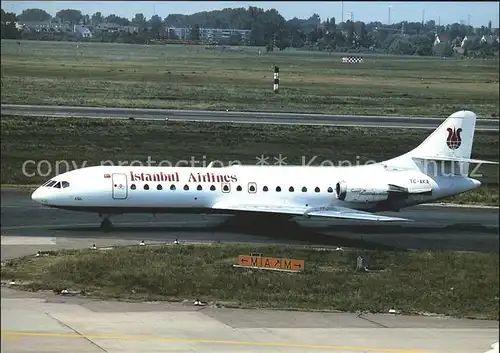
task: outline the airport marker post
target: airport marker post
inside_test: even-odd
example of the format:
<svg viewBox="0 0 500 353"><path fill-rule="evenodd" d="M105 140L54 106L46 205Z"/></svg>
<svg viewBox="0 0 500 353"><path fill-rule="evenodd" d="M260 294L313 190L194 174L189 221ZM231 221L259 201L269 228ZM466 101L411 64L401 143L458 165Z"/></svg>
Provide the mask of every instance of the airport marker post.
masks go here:
<svg viewBox="0 0 500 353"><path fill-rule="evenodd" d="M274 93L278 93L279 87L279 67L275 66L274 67L274 80L273 89Z"/></svg>

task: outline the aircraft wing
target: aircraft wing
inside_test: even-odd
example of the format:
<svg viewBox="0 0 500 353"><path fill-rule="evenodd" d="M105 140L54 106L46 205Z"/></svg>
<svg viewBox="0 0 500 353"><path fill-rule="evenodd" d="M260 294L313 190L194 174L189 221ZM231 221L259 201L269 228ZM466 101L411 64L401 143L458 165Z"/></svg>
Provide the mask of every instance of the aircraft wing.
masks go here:
<svg viewBox="0 0 500 353"><path fill-rule="evenodd" d="M212 209L234 211L259 212L270 213L285 214L308 217L319 217L339 219L347 219L371 221L412 221L408 219L393 217L378 215L372 213L341 207L332 207L312 208L290 205L272 205L250 204L240 204L225 202L219 202L212 206Z"/></svg>

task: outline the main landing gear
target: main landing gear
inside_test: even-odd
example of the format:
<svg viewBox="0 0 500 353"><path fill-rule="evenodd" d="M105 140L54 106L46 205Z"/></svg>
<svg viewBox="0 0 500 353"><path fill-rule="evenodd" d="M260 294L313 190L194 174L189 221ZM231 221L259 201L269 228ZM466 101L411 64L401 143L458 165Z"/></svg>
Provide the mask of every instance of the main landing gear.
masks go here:
<svg viewBox="0 0 500 353"><path fill-rule="evenodd" d="M110 231L112 228L112 223L109 218L111 216L107 215L104 215L100 213L99 216L101 219L100 229L104 231Z"/></svg>

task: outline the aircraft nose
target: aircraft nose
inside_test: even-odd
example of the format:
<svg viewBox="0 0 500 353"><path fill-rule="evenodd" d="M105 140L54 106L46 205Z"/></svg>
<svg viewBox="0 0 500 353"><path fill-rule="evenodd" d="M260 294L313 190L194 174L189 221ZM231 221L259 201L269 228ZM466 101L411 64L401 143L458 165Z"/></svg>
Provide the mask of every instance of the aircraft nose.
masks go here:
<svg viewBox="0 0 500 353"><path fill-rule="evenodd" d="M42 203L42 201L44 198L44 191L40 188L38 188L32 193L31 198L32 200L38 203Z"/></svg>

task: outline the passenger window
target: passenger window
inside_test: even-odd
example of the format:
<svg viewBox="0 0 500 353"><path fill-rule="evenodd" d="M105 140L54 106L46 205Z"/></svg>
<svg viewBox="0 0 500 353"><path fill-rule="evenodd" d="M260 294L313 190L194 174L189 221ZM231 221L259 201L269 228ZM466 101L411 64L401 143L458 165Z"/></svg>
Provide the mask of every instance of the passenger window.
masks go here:
<svg viewBox="0 0 500 353"><path fill-rule="evenodd" d="M136 188L136 185L135 184L131 184L130 188L133 190L137 189Z"/></svg>
<svg viewBox="0 0 500 353"><path fill-rule="evenodd" d="M162 190L162 185L160 184L157 185L157 190Z"/></svg>
<svg viewBox="0 0 500 353"><path fill-rule="evenodd" d="M200 191L202 190L202 186L200 185L198 185L197 190Z"/></svg>
<svg viewBox="0 0 500 353"><path fill-rule="evenodd" d="M222 188L222 191L227 193L228 192L230 191L230 188L228 184L224 184Z"/></svg>
<svg viewBox="0 0 500 353"><path fill-rule="evenodd" d="M210 188L211 191L215 191L216 189L214 185L213 184Z"/></svg>
<svg viewBox="0 0 500 353"><path fill-rule="evenodd" d="M170 188L170 190L175 191L173 190L177 190L176 189L175 185L172 184Z"/></svg>
<svg viewBox="0 0 500 353"><path fill-rule="evenodd" d="M185 191L189 190L189 186L187 184L184 186L184 190L187 190Z"/></svg>
<svg viewBox="0 0 500 353"><path fill-rule="evenodd" d="M316 187L315 190L315 192L318 192L316 193L320 192L320 188L318 187Z"/></svg>
<svg viewBox="0 0 500 353"><path fill-rule="evenodd" d="M54 188L61 188L61 184L62 183L58 182L54 185Z"/></svg>
<svg viewBox="0 0 500 353"><path fill-rule="evenodd" d="M268 187L266 186L264 186L263 189L263 191L267 192L268 191Z"/></svg>
<svg viewBox="0 0 500 353"><path fill-rule="evenodd" d="M289 192L294 192L294 188L292 187L290 187L289 190Z"/></svg>
<svg viewBox="0 0 500 353"><path fill-rule="evenodd" d="M278 186L277 188L276 186L276 191L279 192L281 192L281 188Z"/></svg>
<svg viewBox="0 0 500 353"><path fill-rule="evenodd" d="M68 183L70 182L64 181L62 183L62 188L66 188L69 187L70 184Z"/></svg>
<svg viewBox="0 0 500 353"><path fill-rule="evenodd" d="M242 187L239 185L238 184L237 191L242 191Z"/></svg>
<svg viewBox="0 0 500 353"><path fill-rule="evenodd" d="M327 191L329 192L327 193L332 193L333 191L332 187L329 187Z"/></svg>
<svg viewBox="0 0 500 353"><path fill-rule="evenodd" d="M144 187L145 190L149 190L149 185L147 184L145 184Z"/></svg>
<svg viewBox="0 0 500 353"><path fill-rule="evenodd" d="M302 190L302 192L307 192L307 188L305 187L303 187Z"/></svg>

